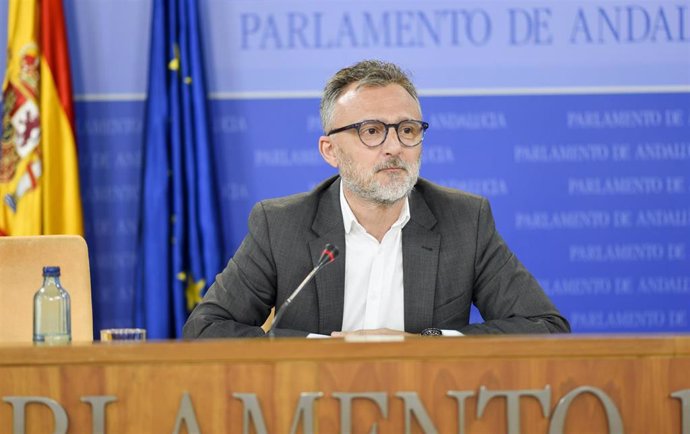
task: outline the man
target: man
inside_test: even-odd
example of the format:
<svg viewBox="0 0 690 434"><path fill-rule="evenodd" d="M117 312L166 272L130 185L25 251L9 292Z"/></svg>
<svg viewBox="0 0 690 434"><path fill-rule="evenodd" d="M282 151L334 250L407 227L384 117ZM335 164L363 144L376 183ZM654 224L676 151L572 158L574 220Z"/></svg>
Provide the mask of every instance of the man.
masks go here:
<svg viewBox="0 0 690 434"><path fill-rule="evenodd" d="M275 331L276 336L341 335L352 333L416 334L535 333L570 332L568 322L560 315L535 280L511 252L496 231L489 204L484 198L439 186L418 177L423 136L428 124L423 121L417 93L409 78L394 64L377 61L364 61L339 71L326 85L321 103L321 118L325 134L319 138L319 150L325 161L339 170L339 176L328 179L311 192L259 202L249 216L249 232L236 253L189 318L184 328L184 337L264 336L261 326L273 306L280 306L317 262L326 242L340 248L341 256L322 270L285 312ZM469 325L470 306L474 302L486 322Z"/></svg>

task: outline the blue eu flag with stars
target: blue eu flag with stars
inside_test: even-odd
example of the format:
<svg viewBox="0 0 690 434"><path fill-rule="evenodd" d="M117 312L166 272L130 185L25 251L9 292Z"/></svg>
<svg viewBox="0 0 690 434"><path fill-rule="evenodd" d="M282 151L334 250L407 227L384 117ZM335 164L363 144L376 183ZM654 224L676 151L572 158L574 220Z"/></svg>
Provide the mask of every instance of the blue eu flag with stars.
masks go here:
<svg viewBox="0 0 690 434"><path fill-rule="evenodd" d="M137 281L135 291L135 318L137 326L146 328L149 338L156 339L180 337L186 318L214 278L221 265L220 234L207 117L202 55L197 4L195 0L153 0L147 104L146 111L142 194L141 198Z"/></svg>

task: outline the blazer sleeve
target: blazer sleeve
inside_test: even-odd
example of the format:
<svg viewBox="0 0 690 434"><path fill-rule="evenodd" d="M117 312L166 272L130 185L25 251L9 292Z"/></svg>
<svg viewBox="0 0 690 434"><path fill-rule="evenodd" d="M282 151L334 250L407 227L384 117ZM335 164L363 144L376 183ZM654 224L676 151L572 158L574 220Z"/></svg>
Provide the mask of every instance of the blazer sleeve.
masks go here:
<svg viewBox="0 0 690 434"><path fill-rule="evenodd" d="M263 204L258 202L251 211L248 223L248 233L233 257L206 293L203 300L192 312L183 329L183 337L188 338L251 337L266 336L261 326L268 317L276 299L276 267L270 247L270 230ZM286 329L276 329L276 336L306 336L308 332Z"/></svg>
<svg viewBox="0 0 690 434"><path fill-rule="evenodd" d="M473 300L485 322L480 324L471 324L459 330L465 334L514 333L567 333L571 331L568 321L562 316L549 299L537 281L510 250L496 229L489 203L486 199L482 199L477 218L476 252L474 261L475 273Z"/></svg>

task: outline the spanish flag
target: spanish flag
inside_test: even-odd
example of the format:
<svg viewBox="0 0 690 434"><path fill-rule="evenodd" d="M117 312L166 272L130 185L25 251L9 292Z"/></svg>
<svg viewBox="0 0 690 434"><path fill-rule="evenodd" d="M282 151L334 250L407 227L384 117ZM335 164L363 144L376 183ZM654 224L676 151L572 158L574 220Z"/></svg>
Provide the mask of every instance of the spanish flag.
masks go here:
<svg viewBox="0 0 690 434"><path fill-rule="evenodd" d="M83 234L82 208L80 193L68 48L61 0L9 0L7 68L3 86L2 111L2 136L0 144L0 235L77 234Z"/></svg>

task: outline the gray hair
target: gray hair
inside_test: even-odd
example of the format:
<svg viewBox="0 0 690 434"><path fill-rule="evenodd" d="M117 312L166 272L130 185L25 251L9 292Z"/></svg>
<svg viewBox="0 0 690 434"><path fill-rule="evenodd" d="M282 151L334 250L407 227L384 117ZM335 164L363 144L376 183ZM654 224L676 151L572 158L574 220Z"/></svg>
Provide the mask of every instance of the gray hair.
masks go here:
<svg viewBox="0 0 690 434"><path fill-rule="evenodd" d="M330 129L335 103L342 94L345 88L354 83L358 83L357 88L366 87L383 87L392 84L400 85L410 94L419 106L419 100L416 89L407 74L398 66L392 63L379 60L364 60L339 71L326 83L320 105L320 112L322 127L325 134Z"/></svg>

